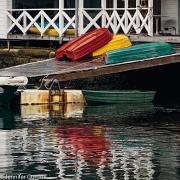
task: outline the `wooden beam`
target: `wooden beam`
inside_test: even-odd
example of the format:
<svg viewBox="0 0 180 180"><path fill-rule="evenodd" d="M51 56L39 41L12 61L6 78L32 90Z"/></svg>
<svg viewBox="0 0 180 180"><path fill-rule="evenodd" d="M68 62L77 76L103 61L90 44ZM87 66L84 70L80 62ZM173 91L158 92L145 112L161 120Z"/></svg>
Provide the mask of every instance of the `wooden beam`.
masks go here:
<svg viewBox="0 0 180 180"><path fill-rule="evenodd" d="M103 65L99 67L87 68L79 70L75 70L64 72L54 75L50 75L49 78L56 79L60 81L65 81L78 79L95 77L105 75L118 73L130 71L134 70L138 70L142 69L155 67L165 65L177 63L180 63L180 53L177 53L179 54L165 56L154 58L146 59L144 60L134 61L123 63L116 64L112 65Z"/></svg>

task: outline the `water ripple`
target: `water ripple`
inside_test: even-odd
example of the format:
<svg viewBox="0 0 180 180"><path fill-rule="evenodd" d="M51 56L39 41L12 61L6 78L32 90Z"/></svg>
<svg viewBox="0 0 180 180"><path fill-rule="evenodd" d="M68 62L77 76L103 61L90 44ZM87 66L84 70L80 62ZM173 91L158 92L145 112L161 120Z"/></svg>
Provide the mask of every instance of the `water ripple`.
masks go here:
<svg viewBox="0 0 180 180"><path fill-rule="evenodd" d="M7 118L4 110L0 118L2 127L0 131L0 175L9 175L24 174L43 175L50 179L98 179L102 180L107 179L112 179L116 180L123 179L143 179L148 180L152 179L169 180L176 180L180 179L179 168L180 170L180 120L180 113L174 109L163 110L150 105L141 106L137 105L134 107L130 106L108 106L86 107L82 115L68 119L61 116L56 112L57 116L38 115L25 117L18 114Z"/></svg>

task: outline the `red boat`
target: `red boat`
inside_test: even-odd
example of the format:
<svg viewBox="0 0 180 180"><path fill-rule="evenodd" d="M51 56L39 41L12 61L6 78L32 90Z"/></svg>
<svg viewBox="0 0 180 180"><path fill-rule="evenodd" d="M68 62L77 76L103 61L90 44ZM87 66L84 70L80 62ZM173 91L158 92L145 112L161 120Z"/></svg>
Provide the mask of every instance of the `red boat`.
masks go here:
<svg viewBox="0 0 180 180"><path fill-rule="evenodd" d="M73 61L75 61L92 53L92 52L108 43L108 42L112 40L113 36L111 32L108 29L104 28L100 28L87 33L76 38L62 46L56 51L56 59L60 60L61 58L66 57L72 60Z"/></svg>

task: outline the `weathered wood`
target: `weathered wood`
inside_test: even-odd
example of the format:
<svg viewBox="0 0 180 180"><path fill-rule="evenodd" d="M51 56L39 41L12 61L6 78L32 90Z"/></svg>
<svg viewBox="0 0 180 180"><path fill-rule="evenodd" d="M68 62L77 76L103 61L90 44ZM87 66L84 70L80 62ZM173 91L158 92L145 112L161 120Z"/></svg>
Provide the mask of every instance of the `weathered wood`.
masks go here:
<svg viewBox="0 0 180 180"><path fill-rule="evenodd" d="M111 65L104 65L97 67L90 68L78 70L75 70L67 72L63 72L56 75L52 75L48 77L50 78L57 79L57 80L62 81L74 80L76 79L87 78L105 75L109 74L113 74L123 72L141 69L149 68L159 66L176 63L180 63L180 53L178 54L165 56L156 58L152 58L143 60L135 61L126 63L122 63Z"/></svg>
<svg viewBox="0 0 180 180"><path fill-rule="evenodd" d="M142 69L171 64L176 63L180 63L180 53L176 54L165 56L154 58L146 59L142 60L116 64L110 65L105 65L105 62L100 59L90 60L84 60L76 62L71 62L57 61L54 59L45 60L45 61L31 63L23 65L15 66L10 68L2 69L0 72L0 76L26 76L30 78L35 77L45 77L46 75L46 79L56 79L60 81L65 81L79 79L83 78L87 78L105 75L119 73L129 71Z"/></svg>

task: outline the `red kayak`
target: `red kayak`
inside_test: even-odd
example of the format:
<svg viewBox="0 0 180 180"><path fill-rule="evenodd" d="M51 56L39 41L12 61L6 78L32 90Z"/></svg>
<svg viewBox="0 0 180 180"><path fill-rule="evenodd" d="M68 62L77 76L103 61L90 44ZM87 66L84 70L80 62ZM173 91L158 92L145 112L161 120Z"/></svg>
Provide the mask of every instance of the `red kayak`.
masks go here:
<svg viewBox="0 0 180 180"><path fill-rule="evenodd" d="M70 41L64 45L59 48L56 52L56 59L60 60L61 58L66 57L72 60L73 61L79 60L79 59L88 55L92 53L92 52L108 43L108 42L112 40L113 36L111 32L108 29L104 28L100 28L87 33L76 38Z"/></svg>

